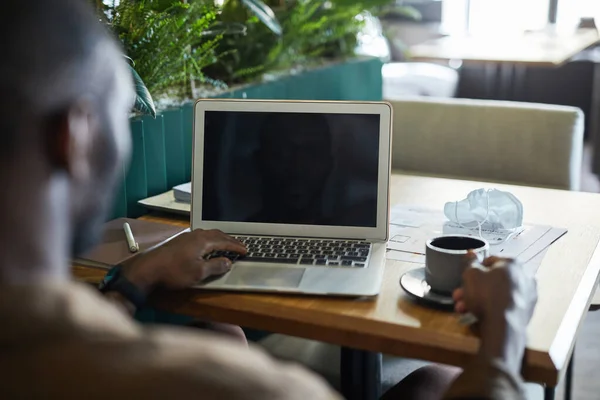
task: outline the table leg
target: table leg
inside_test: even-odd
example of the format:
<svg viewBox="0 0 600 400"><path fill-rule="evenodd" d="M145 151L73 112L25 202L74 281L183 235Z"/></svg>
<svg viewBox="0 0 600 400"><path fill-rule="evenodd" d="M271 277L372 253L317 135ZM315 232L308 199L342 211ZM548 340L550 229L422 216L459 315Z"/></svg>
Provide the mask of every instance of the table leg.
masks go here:
<svg viewBox="0 0 600 400"><path fill-rule="evenodd" d="M514 100L513 96L514 90L514 69L512 64L507 63L499 64L498 85L497 100Z"/></svg>
<svg viewBox="0 0 600 400"><path fill-rule="evenodd" d="M567 368L565 380L565 390L564 399L567 400L571 400L572 396L573 371L574 357L575 353L575 349L573 349L573 353L572 354Z"/></svg>
<svg viewBox="0 0 600 400"><path fill-rule="evenodd" d="M516 101L520 101L522 102L527 101L527 93L525 89L527 69L527 67L523 65L519 64L514 64L513 69L512 94L511 100Z"/></svg>
<svg viewBox="0 0 600 400"><path fill-rule="evenodd" d="M574 348L570 358L565 377L565 381L564 398L566 400L571 400L572 396L573 371L575 350ZM546 385L544 393L544 400L554 400L555 396L555 392L556 388L547 386Z"/></svg>
<svg viewBox="0 0 600 400"><path fill-rule="evenodd" d="M485 63L484 70L485 75L483 85L484 83L484 95L483 95L485 99L497 99L498 91L496 88L497 86L498 72L499 66L495 63L490 63Z"/></svg>
<svg viewBox="0 0 600 400"><path fill-rule="evenodd" d="M544 400L553 400L555 399L555 395L556 387L552 387L546 386L544 390Z"/></svg>
<svg viewBox="0 0 600 400"><path fill-rule="evenodd" d="M342 393L347 400L378 400L381 396L382 353L375 353L342 347L340 365L341 389Z"/></svg>
<svg viewBox="0 0 600 400"><path fill-rule="evenodd" d="M592 144L593 149L592 168L592 172L600 176L600 62L596 62L594 66L592 94L592 102L590 114L590 119L588 139Z"/></svg>
<svg viewBox="0 0 600 400"><path fill-rule="evenodd" d="M523 87L525 83L526 67L520 65L508 63L494 64L496 63L487 63L485 66L485 77L484 81L485 87L485 98L488 99L514 101L521 101L524 96L524 92Z"/></svg>

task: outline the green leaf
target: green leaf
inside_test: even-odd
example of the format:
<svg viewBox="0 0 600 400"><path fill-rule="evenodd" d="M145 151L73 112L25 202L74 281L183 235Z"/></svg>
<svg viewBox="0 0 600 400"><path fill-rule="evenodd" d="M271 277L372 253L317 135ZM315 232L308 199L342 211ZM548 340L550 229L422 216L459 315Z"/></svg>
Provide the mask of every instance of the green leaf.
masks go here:
<svg viewBox="0 0 600 400"><path fill-rule="evenodd" d="M274 33L278 36L282 36L283 30L275 14L271 8L266 4L260 0L241 0L244 5L263 23Z"/></svg>
<svg viewBox="0 0 600 400"><path fill-rule="evenodd" d="M340 6L346 7L356 5L358 4L361 8L370 8L390 4L394 2L393 0L330 0L330 2L333 7Z"/></svg>
<svg viewBox="0 0 600 400"><path fill-rule="evenodd" d="M394 5L390 5L382 8L379 14L384 16L399 17L415 21L421 21L422 17L421 13L416 8L409 6Z"/></svg>
<svg viewBox="0 0 600 400"><path fill-rule="evenodd" d="M247 28L244 24L236 23L216 22L209 28L201 32L201 36L214 37L221 35L238 35L240 34L245 35L247 32Z"/></svg>
<svg viewBox="0 0 600 400"><path fill-rule="evenodd" d="M136 96L134 107L134 110L145 115L149 115L155 118L156 116L156 109L152 98L146 86L140 76L137 72L132 65L129 65L134 81Z"/></svg>

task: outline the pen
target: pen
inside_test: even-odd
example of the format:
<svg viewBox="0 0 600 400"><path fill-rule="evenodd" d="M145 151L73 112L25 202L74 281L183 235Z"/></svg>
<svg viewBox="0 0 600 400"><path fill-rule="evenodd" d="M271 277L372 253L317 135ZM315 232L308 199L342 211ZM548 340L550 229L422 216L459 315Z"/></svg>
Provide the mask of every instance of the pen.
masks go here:
<svg viewBox="0 0 600 400"><path fill-rule="evenodd" d="M123 227L130 252L134 253L138 251L139 251L139 246L137 242L136 242L129 224L126 221L123 225Z"/></svg>

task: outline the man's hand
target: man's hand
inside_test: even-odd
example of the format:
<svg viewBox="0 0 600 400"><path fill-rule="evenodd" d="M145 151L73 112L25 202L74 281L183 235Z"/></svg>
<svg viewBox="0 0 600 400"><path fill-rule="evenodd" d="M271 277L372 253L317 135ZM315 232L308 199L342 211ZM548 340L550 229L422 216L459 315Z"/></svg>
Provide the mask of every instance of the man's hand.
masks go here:
<svg viewBox="0 0 600 400"><path fill-rule="evenodd" d="M476 316L480 323L482 342L480 352L484 357L501 359L511 368L519 372L526 341L526 328L532 316L537 299L537 285L534 277L527 274L522 265L514 260L495 257L491 257L483 261L483 266L489 269L475 268L468 268L463 275L463 287L455 291L453 295L456 311L460 313L470 312Z"/></svg>
<svg viewBox="0 0 600 400"><path fill-rule="evenodd" d="M226 258L214 258L206 261L205 257L215 251L228 251L246 255L246 249L243 244L220 231L214 230L196 230L181 234L164 245L148 253L135 258L131 263L123 266L123 273L126 278L148 294L156 287L160 286L169 289L180 289L190 287L211 276L223 274L231 269L231 261Z"/></svg>
<svg viewBox="0 0 600 400"><path fill-rule="evenodd" d="M511 310L517 313L522 323L526 325L531 318L537 299L537 287L535 279L527 274L522 265L514 260L495 257L489 257L481 264L489 269L471 268L467 269L463 276L463 287L456 290L453 295L456 311L460 313L471 312L481 321L494 318L503 317L506 310Z"/></svg>

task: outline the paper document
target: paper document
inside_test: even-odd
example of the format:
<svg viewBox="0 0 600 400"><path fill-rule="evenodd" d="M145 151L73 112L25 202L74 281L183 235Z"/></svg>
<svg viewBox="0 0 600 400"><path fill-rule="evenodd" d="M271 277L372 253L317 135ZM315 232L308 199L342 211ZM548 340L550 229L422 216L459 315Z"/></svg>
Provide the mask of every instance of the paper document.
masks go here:
<svg viewBox="0 0 600 400"><path fill-rule="evenodd" d="M392 208L390 218L390 228L388 245L388 249L420 254L424 254L426 241L430 238L443 235L443 222L445 218L444 214L440 212L411 206L397 206Z"/></svg>
<svg viewBox="0 0 600 400"><path fill-rule="evenodd" d="M174 194L173 190L161 194L144 199L138 201L138 203L150 209L178 214L190 215L191 203L182 202L175 200Z"/></svg>
<svg viewBox="0 0 600 400"><path fill-rule="evenodd" d="M392 250L387 249L386 258L389 259L394 260L414 263L421 264L425 264L425 255L400 251Z"/></svg>
<svg viewBox="0 0 600 400"><path fill-rule="evenodd" d="M439 221L445 219L443 212L428 209L416 206L410 206L403 205L399 206L396 206L391 209L390 216L390 224L407 227L419 228L424 225L429 225L439 223Z"/></svg>
<svg viewBox="0 0 600 400"><path fill-rule="evenodd" d="M535 275L545 256L548 250L547 248L541 252L537 254L537 255L527 262L524 265L527 271L532 274Z"/></svg>
<svg viewBox="0 0 600 400"><path fill-rule="evenodd" d="M465 227L447 220L443 212L405 205L399 205L392 208L390 218L390 238L387 245L388 251L387 258L404 261L417 259L412 254L425 254L426 241L435 237L452 234L459 234L480 237L479 229ZM524 263L533 259L541 253L555 241L565 234L568 230L547 226L525 225L519 229L509 234L482 229L481 236L490 243L490 254L504 257L515 258ZM397 254L401 252L407 254Z"/></svg>

